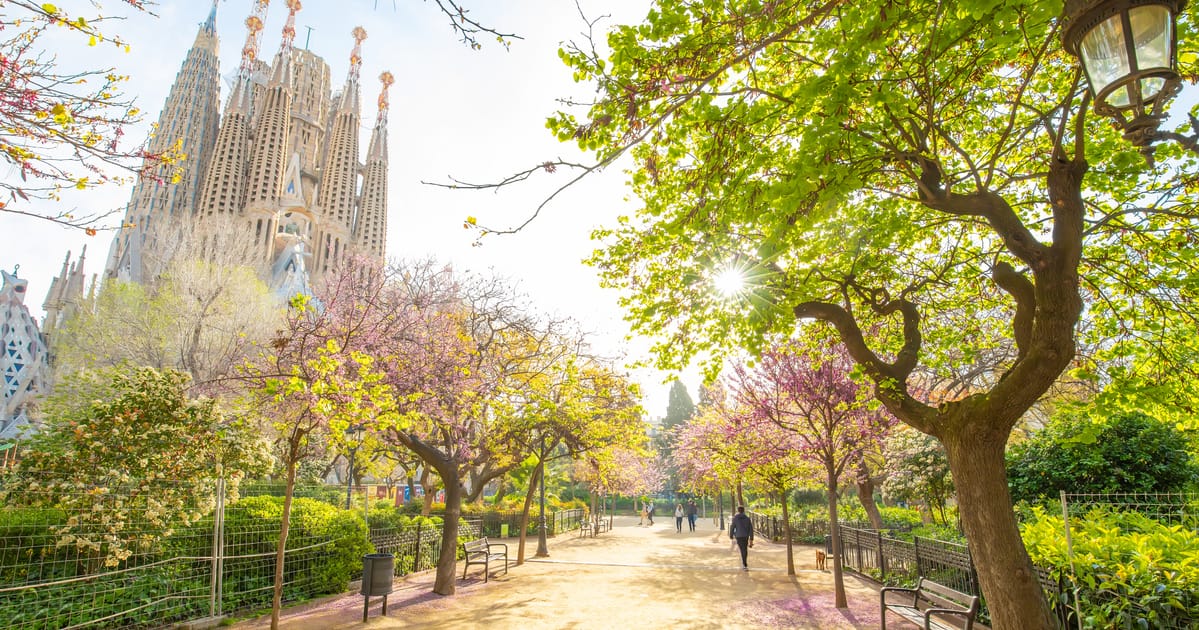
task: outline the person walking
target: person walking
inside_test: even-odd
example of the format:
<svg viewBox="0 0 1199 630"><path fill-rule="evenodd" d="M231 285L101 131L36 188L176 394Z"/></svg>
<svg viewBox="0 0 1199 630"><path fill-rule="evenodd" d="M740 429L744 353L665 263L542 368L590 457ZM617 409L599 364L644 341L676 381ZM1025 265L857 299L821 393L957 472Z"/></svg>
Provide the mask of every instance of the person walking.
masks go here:
<svg viewBox="0 0 1199 630"><path fill-rule="evenodd" d="M689 525L690 532L696 531L696 523L698 511L694 499L690 499L685 510Z"/></svg>
<svg viewBox="0 0 1199 630"><path fill-rule="evenodd" d="M655 505L653 501L649 499L647 510L648 523L651 527L654 524L653 517L655 509Z"/></svg>
<svg viewBox="0 0 1199 630"><path fill-rule="evenodd" d="M737 513L732 518L729 529L729 535L730 539L735 539L740 552L743 570L748 570L747 561L748 548L752 547L754 538L753 525L749 517L745 514L743 506L737 506Z"/></svg>
<svg viewBox="0 0 1199 630"><path fill-rule="evenodd" d="M685 511L682 503L678 503L675 510L676 526L676 531L681 534L682 528L682 521L685 514Z"/></svg>

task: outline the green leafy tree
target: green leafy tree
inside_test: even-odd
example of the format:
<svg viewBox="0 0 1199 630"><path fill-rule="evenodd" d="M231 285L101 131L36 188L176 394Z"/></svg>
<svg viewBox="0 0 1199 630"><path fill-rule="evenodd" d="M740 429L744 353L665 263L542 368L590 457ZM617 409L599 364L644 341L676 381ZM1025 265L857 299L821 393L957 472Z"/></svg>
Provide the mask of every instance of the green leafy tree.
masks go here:
<svg viewBox="0 0 1199 630"><path fill-rule="evenodd" d="M207 386L234 373L240 364L283 323L281 308L252 268L182 257L172 262L153 286L109 281L52 335L55 369L61 374L82 368L127 363L186 371L198 385Z"/></svg>
<svg viewBox="0 0 1199 630"><path fill-rule="evenodd" d="M773 335L791 336L801 320L816 319L834 328L880 401L900 420L942 441L954 476L963 524L997 630L1051 628L1055 623L1021 540L1006 483L1004 448L1012 429L1075 359L1077 327L1085 305L1096 335L1126 337L1171 310L1194 322L1199 272L1189 243L1199 239L1190 187L1196 159L1175 145L1159 148L1157 164L1149 164L1100 117L1093 115L1074 60L1061 49L1061 3L985 0L958 3L869 1L852 3L738 0L720 3L661 0L642 24L616 27L605 41L567 46L560 54L578 80L595 84L596 94L548 121L556 136L596 155L591 171L624 160L640 213L596 234L605 247L593 258L607 284L622 288L635 332L654 336L660 366L678 369L697 356L711 356L711 371L740 346L756 351ZM926 370L941 374L1005 343L1015 349L978 388L934 404L921 397L912 379ZM1179 49L1194 46L1187 19L1179 27ZM546 173L579 166L561 160L541 165ZM1196 57L1184 54L1182 74L1194 73ZM730 275L744 280L741 290L731 290Z"/></svg>
<svg viewBox="0 0 1199 630"><path fill-rule="evenodd" d="M1008 477L1013 499L1034 502L1058 497L1061 490L1070 493L1138 493L1177 492L1199 479L1199 467L1189 450L1187 437L1172 424L1135 412L1125 412L1097 421L1078 415L1061 415L1053 419L1041 432L1011 448L1007 455Z"/></svg>
<svg viewBox="0 0 1199 630"><path fill-rule="evenodd" d="M663 428L670 428L688 421L695 414L695 405L685 385L676 378L671 384L668 396L668 404L663 423Z"/></svg>
<svg viewBox="0 0 1199 630"><path fill-rule="evenodd" d="M239 482L248 474L261 473L270 467L269 445L247 424L222 412L212 399L191 399L186 391L191 378L179 371L123 367L80 371L59 383L45 405L46 424L27 441L15 475L6 482L2 495L5 502L25 499L62 509L67 516L66 524L55 528L60 545L70 545L109 568L117 565L170 533L173 527L192 525L215 507L217 478L225 477L227 491L236 499Z"/></svg>
<svg viewBox="0 0 1199 630"><path fill-rule="evenodd" d="M558 460L569 458L577 459L615 445L635 444L644 439L646 427L637 400L639 393L637 386L605 364L572 354L565 354L556 364L536 375L519 392L514 392L510 403L499 407L513 407L503 413L511 418L497 437L499 442L508 444L521 453L529 453L536 464L528 483L523 507L517 558L518 564L524 562L527 522L534 494L541 476L547 474L547 466ZM545 549L544 529L539 528L539 549Z"/></svg>
<svg viewBox="0 0 1199 630"><path fill-rule="evenodd" d="M344 441L347 428L353 425L370 426L360 450L369 452L377 442L375 435L378 431L396 426L399 417L395 410L395 399L370 355L354 351L345 351L335 340L329 339L323 347L315 348L302 363L287 365L276 356L263 364L247 368L247 378L258 385L251 394L277 437L285 471L285 490L280 533L276 550L274 594L272 609L272 628L277 627L281 607L286 546L289 530L294 491L299 463L310 456L313 442L323 436L333 442Z"/></svg>

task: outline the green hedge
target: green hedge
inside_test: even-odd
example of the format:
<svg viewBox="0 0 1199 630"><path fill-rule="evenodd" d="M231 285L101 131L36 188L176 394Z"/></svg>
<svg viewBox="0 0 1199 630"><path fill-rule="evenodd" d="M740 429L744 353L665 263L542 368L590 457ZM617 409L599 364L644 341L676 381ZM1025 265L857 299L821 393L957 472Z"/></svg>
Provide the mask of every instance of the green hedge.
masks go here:
<svg viewBox="0 0 1199 630"><path fill-rule="evenodd" d="M287 548L293 550L311 546L324 541L332 541L329 545L288 555L288 562L307 563L303 579L285 589L285 599L296 600L346 591L353 573L362 568L362 555L373 552L373 547L367 542L365 525L358 514L340 509L318 499L298 498L293 500ZM273 553L276 548L282 515L283 501L282 497L259 496L243 499L227 509L225 519L226 542L237 542L237 555ZM236 609L270 604L270 593L264 598L253 593L273 583L274 556L225 560L225 606Z"/></svg>
<svg viewBox="0 0 1199 630"><path fill-rule="evenodd" d="M1137 513L1093 509L1078 520L1070 519L1074 558L1073 562L1085 628L1199 628L1199 533L1181 526L1169 526ZM1071 564L1066 547L1063 520L1034 507L1031 516L1021 527L1025 544L1034 563L1051 569L1055 579L1070 575Z"/></svg>
<svg viewBox="0 0 1199 630"><path fill-rule="evenodd" d="M101 573L90 580L23 590L0 597L0 627L55 628L84 623L160 600L165 601L113 619L111 623L121 627L152 625L201 617L207 615L210 561L199 559L212 553L213 517L209 516L191 527L178 529L160 541L152 553L135 555L120 567L135 570L118 574ZM330 542L288 556L288 565L300 570L285 590L285 600L292 601L347 591L351 575L361 569L361 556L371 551L360 514L345 511L318 500L302 498L294 500L288 550ZM223 606L226 611L269 606L274 576L274 551L277 545L283 498L259 495L233 503L226 509L225 526L226 554L231 556L266 555L225 559ZM58 510L39 508L0 508L0 534L6 542L0 550L0 585L11 586L85 576L98 565L71 546L58 547L52 528L66 522L66 515ZM177 595L196 595L196 599L166 599ZM150 563L173 558L177 559L157 566Z"/></svg>

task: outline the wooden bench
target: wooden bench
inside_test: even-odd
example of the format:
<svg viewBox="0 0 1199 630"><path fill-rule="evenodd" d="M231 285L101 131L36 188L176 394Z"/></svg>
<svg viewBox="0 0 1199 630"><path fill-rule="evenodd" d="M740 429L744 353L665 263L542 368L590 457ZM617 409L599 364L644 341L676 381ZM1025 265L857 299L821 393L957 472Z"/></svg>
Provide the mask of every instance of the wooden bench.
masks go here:
<svg viewBox="0 0 1199 630"><path fill-rule="evenodd" d="M508 564L507 545L503 543L491 543L486 537L461 543L465 558L465 562L463 579L465 579L468 567L473 564L483 564L485 581L488 582L490 561L503 559L504 564L504 572L507 573Z"/></svg>
<svg viewBox="0 0 1199 630"><path fill-rule="evenodd" d="M964 618L963 630L971 630L979 609L979 598L956 590L924 578L920 577L915 588L885 587L880 591L881 610L880 630L886 630L886 613L891 611L927 630L958 630L958 626L948 624L937 620L933 616L956 616ZM911 596L911 604L886 602L888 593L898 593ZM922 599L932 605L921 610L918 605Z"/></svg>

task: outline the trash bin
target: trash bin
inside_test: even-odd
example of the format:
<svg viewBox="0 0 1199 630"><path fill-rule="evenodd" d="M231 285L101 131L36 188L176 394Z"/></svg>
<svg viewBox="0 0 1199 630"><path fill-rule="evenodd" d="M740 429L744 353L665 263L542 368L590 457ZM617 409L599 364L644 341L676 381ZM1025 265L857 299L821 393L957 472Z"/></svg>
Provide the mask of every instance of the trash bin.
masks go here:
<svg viewBox="0 0 1199 630"><path fill-rule="evenodd" d="M394 561L394 555L389 553L377 553L363 555L363 572L361 593L364 597L363 622L366 622L369 605L369 601L372 596L383 596L382 615L387 616L387 595L393 591Z"/></svg>
<svg viewBox="0 0 1199 630"><path fill-rule="evenodd" d="M394 562L394 555L389 553L364 554L363 561L363 576L361 590L361 594L368 597L386 595L392 592L393 588Z"/></svg>

